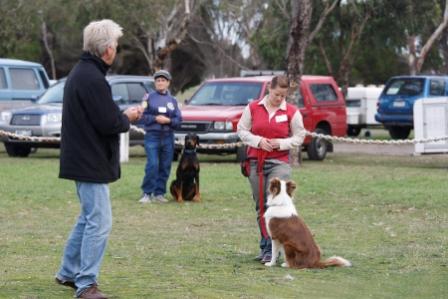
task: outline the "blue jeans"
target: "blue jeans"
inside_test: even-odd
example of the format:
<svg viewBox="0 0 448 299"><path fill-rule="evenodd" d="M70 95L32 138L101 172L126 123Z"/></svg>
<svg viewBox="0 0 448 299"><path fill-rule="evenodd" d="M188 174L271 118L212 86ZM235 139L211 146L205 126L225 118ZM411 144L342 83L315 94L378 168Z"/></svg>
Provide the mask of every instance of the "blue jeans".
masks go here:
<svg viewBox="0 0 448 299"><path fill-rule="evenodd" d="M141 186L143 193L156 196L165 194L167 181L170 173L172 161L174 153L174 136L173 132L148 132L145 136L145 149L147 156L147 162L145 168L145 175Z"/></svg>
<svg viewBox="0 0 448 299"><path fill-rule="evenodd" d="M257 214L257 221L259 228L261 237L259 245L262 255L271 254L271 249L272 247L271 240L268 235L267 237L263 236L260 218L259 191L259 177L257 173L257 163L255 160L250 162L250 170L249 181L251 185L252 190L253 198L255 202L255 207ZM272 161L267 160L264 164L263 169L263 174L264 212L267 208L267 195L269 191L269 186L270 180L276 177L280 178L282 180L289 180L291 176L291 172L292 170L290 165L279 161L271 160Z"/></svg>
<svg viewBox="0 0 448 299"><path fill-rule="evenodd" d="M56 276L62 280L71 281L75 282L77 289L76 296L79 296L83 291L96 282L112 225L112 217L109 188L108 184L101 184L82 182L76 181L77 192L81 206L81 211L76 223L67 241L60 269Z"/></svg>

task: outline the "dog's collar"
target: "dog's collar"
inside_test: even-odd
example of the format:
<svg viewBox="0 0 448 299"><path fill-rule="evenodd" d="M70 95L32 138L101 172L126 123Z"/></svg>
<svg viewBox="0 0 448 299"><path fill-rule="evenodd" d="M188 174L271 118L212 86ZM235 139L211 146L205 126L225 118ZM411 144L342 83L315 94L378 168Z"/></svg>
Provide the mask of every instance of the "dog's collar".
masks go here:
<svg viewBox="0 0 448 299"><path fill-rule="evenodd" d="M186 148L183 150L184 154L191 154L196 153L196 148L192 149L186 149Z"/></svg>

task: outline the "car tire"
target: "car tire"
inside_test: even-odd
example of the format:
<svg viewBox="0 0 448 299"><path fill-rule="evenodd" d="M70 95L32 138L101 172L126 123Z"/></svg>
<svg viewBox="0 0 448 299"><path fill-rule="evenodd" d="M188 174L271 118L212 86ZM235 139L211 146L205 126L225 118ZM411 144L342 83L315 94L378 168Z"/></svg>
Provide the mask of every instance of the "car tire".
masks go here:
<svg viewBox="0 0 448 299"><path fill-rule="evenodd" d="M321 161L325 159L327 153L329 148L329 143L328 141L321 138L319 138L313 137L310 143L309 145L308 143L307 150L308 158L311 160ZM315 131L315 133L320 134L329 134L324 129L318 128Z"/></svg>
<svg viewBox="0 0 448 299"><path fill-rule="evenodd" d="M352 126L348 126L347 131L347 135L353 137L355 137L359 135L361 131L361 128L359 127Z"/></svg>
<svg viewBox="0 0 448 299"><path fill-rule="evenodd" d="M388 127L389 134L392 139L407 139L409 136L411 129L410 127L392 126L390 127Z"/></svg>
<svg viewBox="0 0 448 299"><path fill-rule="evenodd" d="M236 160L237 162L241 162L245 160L247 156L247 146L245 145L243 145L237 148L236 156Z"/></svg>
<svg viewBox="0 0 448 299"><path fill-rule="evenodd" d="M5 142L4 145L6 149L8 156L13 157L28 157L31 152L31 147L26 145L23 145L13 144Z"/></svg>

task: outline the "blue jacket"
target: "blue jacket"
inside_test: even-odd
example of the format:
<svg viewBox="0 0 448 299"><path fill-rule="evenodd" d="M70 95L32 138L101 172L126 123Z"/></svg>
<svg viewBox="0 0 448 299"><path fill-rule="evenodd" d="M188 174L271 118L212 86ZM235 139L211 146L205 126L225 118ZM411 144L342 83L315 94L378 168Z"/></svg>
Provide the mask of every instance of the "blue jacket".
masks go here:
<svg viewBox="0 0 448 299"><path fill-rule="evenodd" d="M166 94L162 94L157 91L151 93L146 95L143 100L147 102L147 106L144 112L142 120L143 120L144 127L147 132L172 132L180 124L182 120L181 113L178 106L177 100L167 92ZM159 124L155 121L155 117L161 114L171 119L171 123L164 125Z"/></svg>

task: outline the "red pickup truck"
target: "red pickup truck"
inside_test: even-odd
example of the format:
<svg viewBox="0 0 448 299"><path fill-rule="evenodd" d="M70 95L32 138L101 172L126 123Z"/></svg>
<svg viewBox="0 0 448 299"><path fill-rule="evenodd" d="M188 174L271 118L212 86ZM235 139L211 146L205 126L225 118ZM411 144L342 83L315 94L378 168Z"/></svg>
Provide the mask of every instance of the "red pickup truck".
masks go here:
<svg viewBox="0 0 448 299"><path fill-rule="evenodd" d="M179 128L175 133L176 141L183 141L185 134L192 132L197 134L200 139L200 144L224 144L235 143L239 141L236 131L238 122L246 105L252 101L262 99L268 91L268 86L273 76L259 76L255 77L245 77L218 79L213 79L205 81L194 94L181 108L183 121ZM292 102L299 108L303 118L305 128L309 131L337 136L345 136L347 129L345 100L333 78L328 76L302 76L300 91L293 96ZM333 150L332 144L319 138L308 137L304 140L303 149L307 151L310 160L323 160L328 152ZM199 148L197 152L213 154L237 154L238 161L246 148L237 146L231 147L224 146L220 148ZM177 148L178 153L181 148Z"/></svg>

